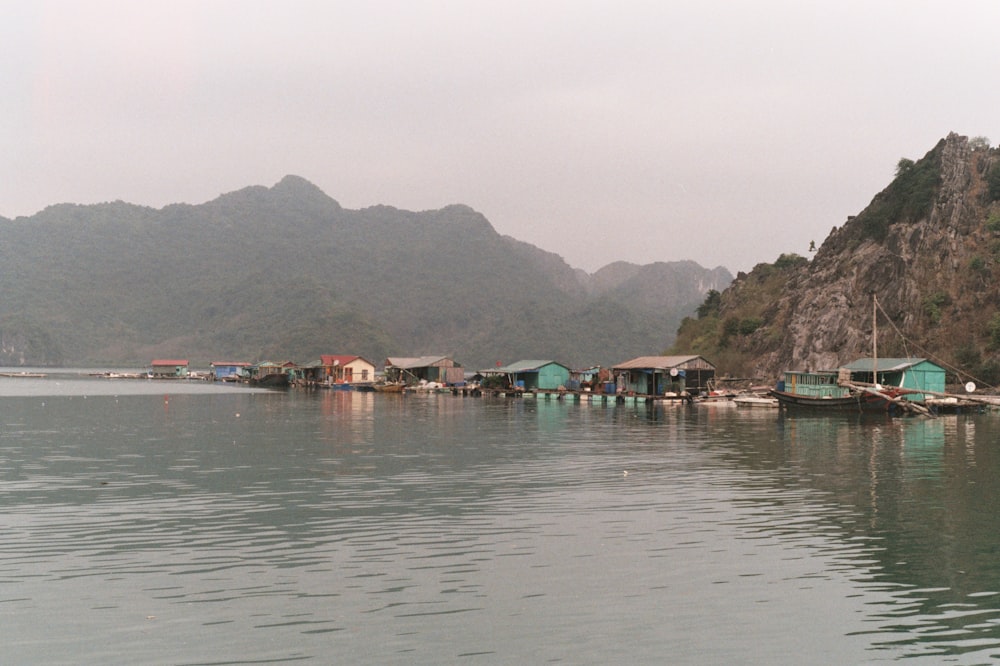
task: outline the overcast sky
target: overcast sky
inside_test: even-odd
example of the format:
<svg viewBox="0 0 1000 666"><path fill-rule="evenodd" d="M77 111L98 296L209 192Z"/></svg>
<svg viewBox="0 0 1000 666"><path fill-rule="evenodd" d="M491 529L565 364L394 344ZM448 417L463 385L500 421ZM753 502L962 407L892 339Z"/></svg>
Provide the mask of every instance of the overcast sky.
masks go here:
<svg viewBox="0 0 1000 666"><path fill-rule="evenodd" d="M1000 141L1000 3L989 1L672 2L596 1L215 1L0 1L0 216L31 215L51 204L121 201L156 207L178 202L197 204L250 185L272 186L286 174L302 175L348 209L381 204L420 211L463 202L484 214L498 231L559 254L571 265L591 271L616 260L644 263L690 259L710 268L721 265L735 272L792 251L804 255L890 183L900 157L919 158L951 131Z"/></svg>

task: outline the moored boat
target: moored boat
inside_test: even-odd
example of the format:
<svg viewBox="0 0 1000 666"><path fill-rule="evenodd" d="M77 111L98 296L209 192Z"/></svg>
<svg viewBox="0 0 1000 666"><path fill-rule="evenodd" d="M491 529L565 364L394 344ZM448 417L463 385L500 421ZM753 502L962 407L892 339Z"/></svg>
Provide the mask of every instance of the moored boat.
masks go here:
<svg viewBox="0 0 1000 666"><path fill-rule="evenodd" d="M841 410L856 411L886 411L895 400L895 395L874 390L869 391L853 390L843 387L838 387L842 389L835 394L829 393L822 395L810 395L776 389L771 390L770 395L774 397L780 406L794 408L802 408L835 411Z"/></svg>
<svg viewBox="0 0 1000 666"><path fill-rule="evenodd" d="M772 396L766 394L752 393L740 393L731 400L739 407L760 408L777 408L780 404L778 399Z"/></svg>
<svg viewBox="0 0 1000 666"><path fill-rule="evenodd" d="M379 384L377 383L372 386L376 392L385 393L401 393L405 388L405 384L398 382L393 382L391 383L385 383Z"/></svg>
<svg viewBox="0 0 1000 666"><path fill-rule="evenodd" d="M289 377L287 373L280 372L263 375L251 378L249 383L256 386L274 388L284 388L289 386Z"/></svg>

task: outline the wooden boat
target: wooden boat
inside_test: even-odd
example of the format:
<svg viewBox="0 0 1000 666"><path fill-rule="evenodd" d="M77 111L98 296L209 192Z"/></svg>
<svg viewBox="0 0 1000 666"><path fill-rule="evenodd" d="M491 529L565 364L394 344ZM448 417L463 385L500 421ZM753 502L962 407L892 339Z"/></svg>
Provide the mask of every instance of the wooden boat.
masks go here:
<svg viewBox="0 0 1000 666"><path fill-rule="evenodd" d="M47 376L46 373L30 372L25 371L23 372L6 372L0 373L0 377L21 378L43 378Z"/></svg>
<svg viewBox="0 0 1000 666"><path fill-rule="evenodd" d="M274 388L284 388L289 386L289 377L287 373L282 372L278 373L273 373L251 378L249 383L254 386Z"/></svg>
<svg viewBox="0 0 1000 666"><path fill-rule="evenodd" d="M844 387L836 387L842 390L835 393L831 392L823 395L812 395L777 389L771 389L770 394L781 406L793 408L803 408L830 411L887 411L891 405L897 401L897 396L885 391L871 390L855 390Z"/></svg>
<svg viewBox="0 0 1000 666"><path fill-rule="evenodd" d="M371 387L377 392L384 393L400 393L404 391L406 385L398 382L389 383L375 384Z"/></svg>
<svg viewBox="0 0 1000 666"><path fill-rule="evenodd" d="M922 405L928 386L936 385L936 376L944 388L944 370L922 358L877 359L877 299L873 299L873 346L871 358L857 360L834 371L829 370L816 372L786 371L783 380L769 393L785 407L817 409L821 410L884 411L896 408L903 412L927 413L927 408ZM907 377L918 377L923 386L917 389L906 387Z"/></svg>

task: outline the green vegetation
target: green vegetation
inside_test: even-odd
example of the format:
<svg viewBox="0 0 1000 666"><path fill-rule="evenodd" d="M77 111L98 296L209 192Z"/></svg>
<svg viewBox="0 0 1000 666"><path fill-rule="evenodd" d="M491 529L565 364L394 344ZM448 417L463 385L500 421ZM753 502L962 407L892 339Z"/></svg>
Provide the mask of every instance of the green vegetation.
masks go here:
<svg viewBox="0 0 1000 666"><path fill-rule="evenodd" d="M1000 235L1000 212L992 212L987 220L986 227L989 232L994 235Z"/></svg>
<svg viewBox="0 0 1000 666"><path fill-rule="evenodd" d="M721 303L721 293L714 289L708 291L704 301L697 309L697 317L701 319L718 313Z"/></svg>
<svg viewBox="0 0 1000 666"><path fill-rule="evenodd" d="M290 176L271 188L251 187L198 206L179 205L157 210L117 202L94 206L54 205L33 217L0 223L0 319L7 364L146 365L152 358L178 356L203 365L214 360L291 360L305 363L324 353L358 353L379 365L388 355L448 354L467 367L526 358L551 358L572 366L607 365L635 356L653 354L671 342L683 316L693 313L705 295L698 285L715 280L723 286L732 278L688 262L630 267L591 286L557 257L498 235L483 217L463 205L418 214L382 206L348 212L308 182Z"/></svg>
<svg viewBox="0 0 1000 666"><path fill-rule="evenodd" d="M994 201L1000 200L1000 161L996 161L990 168L987 173L986 180L987 184L988 194L991 200Z"/></svg>
<svg viewBox="0 0 1000 666"><path fill-rule="evenodd" d="M773 265L775 269L782 270L799 266L804 266L808 264L809 260L806 258L794 253L786 253L780 255Z"/></svg>
<svg viewBox="0 0 1000 666"><path fill-rule="evenodd" d="M935 292L926 296L923 301L923 309L932 324L936 325L941 322L942 314L942 307L950 304L951 301L949 296L942 292Z"/></svg>
<svg viewBox="0 0 1000 666"><path fill-rule="evenodd" d="M743 336L747 336L751 335L763 325L763 319L756 317L751 317L740 320L738 328L738 333Z"/></svg>
<svg viewBox="0 0 1000 666"><path fill-rule="evenodd" d="M897 163L896 179L872 201L871 205L858 217L860 238L881 242L885 240L890 226L898 222L914 221L929 214L935 195L940 184L940 150L934 150L918 162L904 158Z"/></svg>
<svg viewBox="0 0 1000 666"><path fill-rule="evenodd" d="M1000 313L995 313L989 321L987 327L987 331L989 339L989 346L991 350L1000 350Z"/></svg>
<svg viewBox="0 0 1000 666"><path fill-rule="evenodd" d="M676 342L669 353L696 353L711 359L716 366L738 374L747 371L755 349L762 345L770 344L783 334L783 328L788 322L774 318L775 306L789 280L800 271L805 270L809 260L796 254L783 254L772 264L757 264L751 273L718 296L710 292L698 310L698 318L686 317L681 324Z"/></svg>

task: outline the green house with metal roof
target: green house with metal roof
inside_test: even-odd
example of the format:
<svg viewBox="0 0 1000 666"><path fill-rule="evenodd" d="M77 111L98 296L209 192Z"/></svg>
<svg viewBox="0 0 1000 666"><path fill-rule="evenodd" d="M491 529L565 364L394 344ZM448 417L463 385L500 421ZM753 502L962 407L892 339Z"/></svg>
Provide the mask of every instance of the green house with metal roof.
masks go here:
<svg viewBox="0 0 1000 666"><path fill-rule="evenodd" d="M921 391L927 391L933 393L945 393L946 372L943 368L924 358L861 358L842 367L850 373L852 381L862 383L877 384L918 391L904 395L907 400L924 401L926 397Z"/></svg>
<svg viewBox="0 0 1000 666"><path fill-rule="evenodd" d="M560 363L549 360L523 360L508 365L489 368L480 372L485 375L504 375L508 377L511 386L522 388L527 391L542 390L556 390L561 387L566 387L571 374L570 368Z"/></svg>

